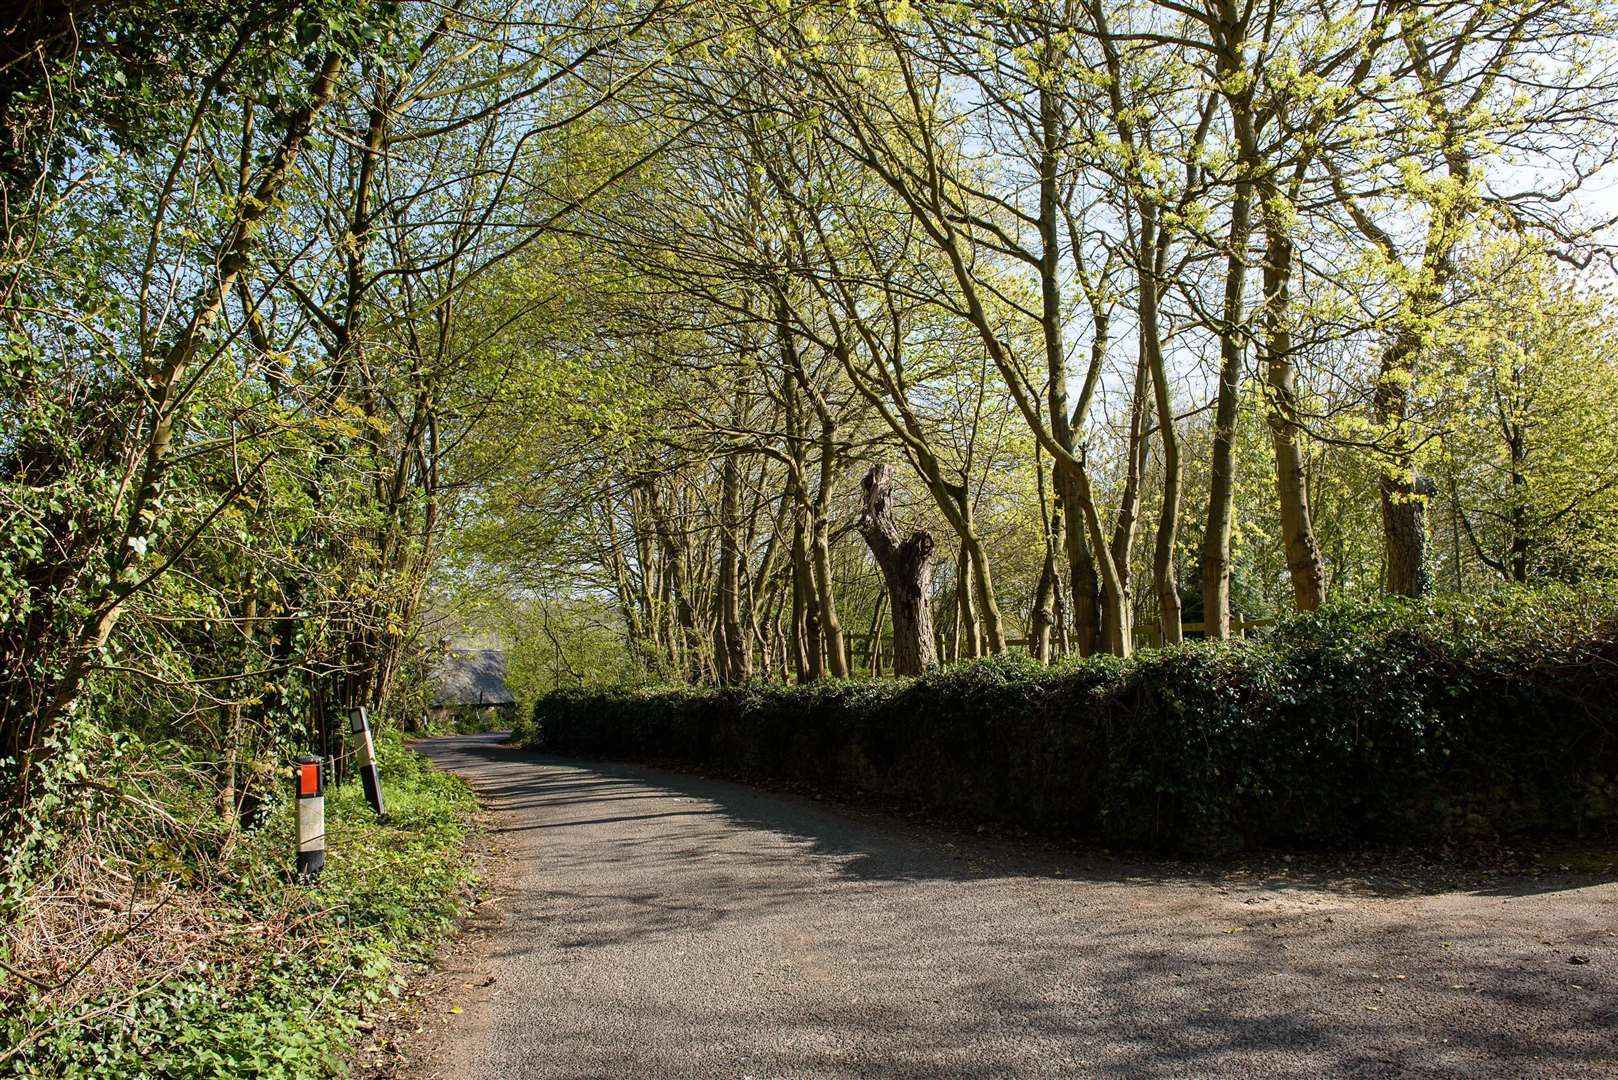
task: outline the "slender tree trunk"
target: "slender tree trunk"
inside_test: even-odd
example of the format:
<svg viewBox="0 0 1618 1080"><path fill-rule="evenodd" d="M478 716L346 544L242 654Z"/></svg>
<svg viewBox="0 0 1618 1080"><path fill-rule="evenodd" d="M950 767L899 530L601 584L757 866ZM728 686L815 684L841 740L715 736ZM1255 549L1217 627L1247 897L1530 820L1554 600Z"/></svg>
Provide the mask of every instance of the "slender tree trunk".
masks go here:
<svg viewBox="0 0 1618 1080"><path fill-rule="evenodd" d="M1125 480L1120 494L1109 549L1111 558L1116 568L1119 595L1116 602L1109 601L1107 611L1133 612L1134 601L1132 559L1139 519L1143 482L1150 450L1148 423L1149 395L1151 383L1147 358L1138 356L1131 399ZM1133 627L1128 632L1133 639Z"/></svg>
<svg viewBox="0 0 1618 1080"><path fill-rule="evenodd" d="M686 538L676 534L660 504L655 489L649 489L649 507L662 548L667 582L687 677L694 682L701 682L706 668L693 602L686 558Z"/></svg>
<svg viewBox="0 0 1618 1080"><path fill-rule="evenodd" d="M1202 593L1206 636L1221 640L1230 636L1230 555L1236 476L1235 444L1244 360L1243 346L1248 247L1252 193L1251 163L1243 162L1232 205L1220 339L1221 369L1215 413L1209 499L1202 553Z"/></svg>
<svg viewBox="0 0 1618 1080"><path fill-rule="evenodd" d="M883 674L882 639L882 629L885 624L887 611L887 592L879 595L873 607L873 613L869 631L868 674L875 679ZM931 635L929 635L929 645L931 642Z"/></svg>
<svg viewBox="0 0 1618 1080"><path fill-rule="evenodd" d="M1069 570L1069 580L1073 611L1074 644L1081 656L1088 656L1103 650L1108 639L1102 613L1113 609L1112 601L1104 598L1097 579L1097 569L1087 541L1086 522L1078 500L1076 471L1059 461L1053 467L1065 525L1063 539Z"/></svg>
<svg viewBox="0 0 1618 1080"><path fill-rule="evenodd" d="M823 643L818 595L815 589L809 555L805 515L800 511L795 520L793 553L794 605L794 651L798 680L802 682L817 680L824 676Z"/></svg>
<svg viewBox="0 0 1618 1080"><path fill-rule="evenodd" d="M647 508L650 481L637 480L630 486L630 526L634 541L637 567L636 590L642 625L651 650L651 659L660 668L659 673L665 675L677 669L677 661L672 652L672 640L667 631L666 609L662 602L664 582L655 544L655 531L650 525L650 516Z"/></svg>
<svg viewBox="0 0 1618 1080"><path fill-rule="evenodd" d="M1265 331L1264 366L1268 391L1268 420L1274 449L1282 534L1297 611L1316 610L1325 599L1325 573L1311 518L1307 475L1300 439L1290 323L1290 286L1294 248L1279 222L1267 222L1266 260L1263 273L1265 294Z"/></svg>
<svg viewBox="0 0 1618 1080"><path fill-rule="evenodd" d="M1056 555L1059 548L1051 506L1046 494L1045 474L1037 452L1036 441L1035 475L1040 507L1041 525L1045 551L1029 621L1029 636L1028 647L1030 656L1042 664L1049 663L1052 657L1052 632L1058 609L1057 582L1059 576Z"/></svg>
<svg viewBox="0 0 1618 1080"><path fill-rule="evenodd" d="M768 654L774 662L773 672L778 680L783 683L787 682L789 675L797 673L788 667L788 660L790 652L785 631L782 626L782 615L788 604L790 589L784 589L768 625L771 644ZM795 662L801 663L801 656Z"/></svg>
<svg viewBox="0 0 1618 1080"><path fill-rule="evenodd" d="M1527 509L1527 449L1522 427L1514 422L1508 424L1511 467L1510 477L1511 501L1510 521L1511 525L1510 562L1512 580L1519 584L1527 584L1530 546Z"/></svg>
<svg viewBox="0 0 1618 1080"><path fill-rule="evenodd" d="M1061 296L1060 267L1061 213L1058 175L1063 141L1062 114L1055 88L1042 82L1039 89L1041 140L1039 159L1039 229L1041 246L1039 268L1041 295L1041 329L1047 372L1047 407L1053 420L1053 434L1059 443L1066 439L1064 449L1071 450L1073 441L1069 418L1066 347ZM1050 543L1048 527L1046 551L1030 621L1029 653L1042 664L1049 661L1052 600L1055 585L1054 546ZM1048 34L1044 43L1043 63L1049 68L1056 63L1055 50ZM1035 461L1041 496L1041 521L1045 521L1042 472Z"/></svg>
<svg viewBox="0 0 1618 1080"><path fill-rule="evenodd" d="M617 524L615 501L610 493L604 498L602 520L606 535L606 542L602 549L602 559L612 570L615 593L631 653L639 664L645 653L645 634Z"/></svg>
<svg viewBox="0 0 1618 1080"><path fill-rule="evenodd" d="M751 675L751 642L742 624L740 566L742 555L740 551L738 509L740 482L740 468L736 454L726 455L722 468L721 483L720 538L721 556L718 588L719 612L716 656L719 681L724 684L744 683Z"/></svg>
<svg viewBox="0 0 1618 1080"><path fill-rule="evenodd" d="M835 583L830 560L829 524L823 504L814 514L811 545L812 555L812 582L817 598L816 609L825 644L824 657L829 676L841 678L849 675L847 645L835 603Z"/></svg>
<svg viewBox="0 0 1618 1080"><path fill-rule="evenodd" d="M974 529L964 542L972 568L971 575L976 612L980 627L979 638L981 655L998 655L1007 651L1002 620L993 584L991 564L986 551Z"/></svg>
<svg viewBox="0 0 1618 1080"><path fill-rule="evenodd" d="M1051 660L1054 582L1056 575L1053 550L1047 547L1036 589L1029 621L1029 635L1028 648L1030 656L1041 664L1047 664Z"/></svg>
<svg viewBox="0 0 1618 1080"><path fill-rule="evenodd" d="M1068 655L1072 649L1068 630L1067 607L1062 586L1060 572L1053 581L1053 611L1054 629L1053 658L1059 658Z"/></svg>
<svg viewBox="0 0 1618 1080"><path fill-rule="evenodd" d="M963 542L958 553L957 564L956 600L959 613L960 633L957 644L957 656L975 658L982 655L982 645L975 603L976 588L973 580L974 574L973 565L967 545Z"/></svg>
<svg viewBox="0 0 1618 1080"><path fill-rule="evenodd" d="M1148 198L1141 201L1141 225L1139 291L1142 348L1150 366L1161 442L1164 458L1164 489L1154 552L1154 584L1158 600L1162 644L1178 644L1182 639L1181 610L1174 556L1179 514L1181 474L1178 436L1175 426L1166 368L1161 347L1156 266L1158 243L1156 206Z"/></svg>
<svg viewBox="0 0 1618 1080"><path fill-rule="evenodd" d="M1411 388L1421 343L1418 333L1405 327L1383 353L1381 374L1372 397L1377 421L1382 430L1390 433L1391 448L1380 478L1379 489L1386 558L1385 590L1395 595L1419 598L1431 591L1431 576L1428 564L1426 510L1431 486L1417 471L1406 430L1409 419Z"/></svg>
<svg viewBox="0 0 1618 1080"><path fill-rule="evenodd" d="M1053 658L1065 655L1070 649L1068 610L1064 595L1062 568L1068 566L1066 558L1066 527L1065 514L1059 495L1055 495L1049 519L1048 549L1052 562L1052 600ZM1053 486L1055 475L1053 470L1052 474Z"/></svg>
<svg viewBox="0 0 1618 1080"><path fill-rule="evenodd" d="M951 661L957 661L963 657L963 625L961 617L961 606L959 600L959 564L957 560L957 572L956 591L951 600L950 607L950 624L939 651L942 656Z"/></svg>
<svg viewBox="0 0 1618 1080"><path fill-rule="evenodd" d="M779 558L785 547L781 540L792 505L790 497L781 498L771 528L771 535L748 592L748 615L752 633L759 647L761 668L767 679L773 669L772 660L776 661L784 668L784 654L778 651L774 633L778 625L771 615L778 605L777 594L781 586L782 576L779 572Z"/></svg>
<svg viewBox="0 0 1618 1080"><path fill-rule="evenodd" d="M801 684L810 680L808 651L805 646L807 621L801 576L798 572L798 565L795 561L791 568L791 632L788 636L793 667L793 675L796 682Z"/></svg>

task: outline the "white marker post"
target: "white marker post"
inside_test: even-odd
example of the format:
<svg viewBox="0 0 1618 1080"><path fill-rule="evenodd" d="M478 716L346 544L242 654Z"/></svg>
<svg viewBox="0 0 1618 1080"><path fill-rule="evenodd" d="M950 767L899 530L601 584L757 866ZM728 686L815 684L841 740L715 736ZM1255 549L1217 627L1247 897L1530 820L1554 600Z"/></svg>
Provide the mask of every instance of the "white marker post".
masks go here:
<svg viewBox="0 0 1618 1080"><path fill-rule="evenodd" d="M359 769L367 799L380 819L385 813L379 773L375 758L374 746L366 709L362 706L350 710L350 734L354 741L359 760Z"/></svg>
<svg viewBox="0 0 1618 1080"><path fill-rule="evenodd" d="M320 757L306 755L298 759L294 767L297 819L297 880L303 883L313 883L321 876L325 862L324 789Z"/></svg>

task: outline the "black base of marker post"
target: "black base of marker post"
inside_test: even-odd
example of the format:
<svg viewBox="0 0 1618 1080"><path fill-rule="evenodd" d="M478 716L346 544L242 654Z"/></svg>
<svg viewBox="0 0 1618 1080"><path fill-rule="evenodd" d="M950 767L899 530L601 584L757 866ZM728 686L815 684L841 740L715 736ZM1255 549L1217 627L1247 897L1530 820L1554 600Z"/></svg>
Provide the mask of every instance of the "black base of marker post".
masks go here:
<svg viewBox="0 0 1618 1080"><path fill-rule="evenodd" d="M376 763L373 740L366 709L361 706L349 710L349 729L359 760L359 769L366 797L379 819L386 816L378 767Z"/></svg>
<svg viewBox="0 0 1618 1080"><path fill-rule="evenodd" d="M297 852L296 879L303 883L313 883L319 879L325 864L324 785L320 758L313 755L305 755L297 760L293 769L297 816Z"/></svg>

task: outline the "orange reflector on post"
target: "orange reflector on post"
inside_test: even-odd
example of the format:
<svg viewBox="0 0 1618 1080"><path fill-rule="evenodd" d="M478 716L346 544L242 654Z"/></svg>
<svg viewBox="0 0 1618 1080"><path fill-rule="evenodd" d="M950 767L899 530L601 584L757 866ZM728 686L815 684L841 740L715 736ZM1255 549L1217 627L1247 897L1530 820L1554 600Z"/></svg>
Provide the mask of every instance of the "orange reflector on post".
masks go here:
<svg viewBox="0 0 1618 1080"><path fill-rule="evenodd" d="M315 883L323 870L325 858L325 836L323 782L320 758L306 754L294 764L297 848L297 880L303 883Z"/></svg>

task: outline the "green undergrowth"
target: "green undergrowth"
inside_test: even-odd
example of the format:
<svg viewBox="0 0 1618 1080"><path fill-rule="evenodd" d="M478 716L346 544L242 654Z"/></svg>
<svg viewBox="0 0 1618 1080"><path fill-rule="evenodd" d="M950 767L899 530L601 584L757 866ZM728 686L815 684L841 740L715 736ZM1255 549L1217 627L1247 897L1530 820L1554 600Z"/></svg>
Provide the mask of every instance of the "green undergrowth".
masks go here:
<svg viewBox="0 0 1618 1080"><path fill-rule="evenodd" d="M0 1075L75 1078L314 1078L344 1075L359 1024L368 1011L400 990L405 961L425 959L458 912L471 869L465 839L474 802L463 780L435 770L392 737L378 743L388 819L378 823L357 782L327 788L327 870L317 886L300 886L287 880L295 849L292 800L273 806L258 829L229 831L209 818L157 837L132 865L149 919L114 942L128 956L87 989L82 975L54 993L28 986L0 1005Z"/></svg>
<svg viewBox="0 0 1618 1080"><path fill-rule="evenodd" d="M914 680L829 680L803 685L558 692L542 698L519 737L532 746L565 754L670 760L926 804L954 814L1132 846L1208 853L1275 844L1426 843L1527 832L1604 836L1618 829L1618 608L1611 594L1558 591L1424 605L1394 602L1336 606L1288 620L1260 641L1195 642L1118 659L1069 660L1049 668L1012 656L955 665Z"/></svg>

